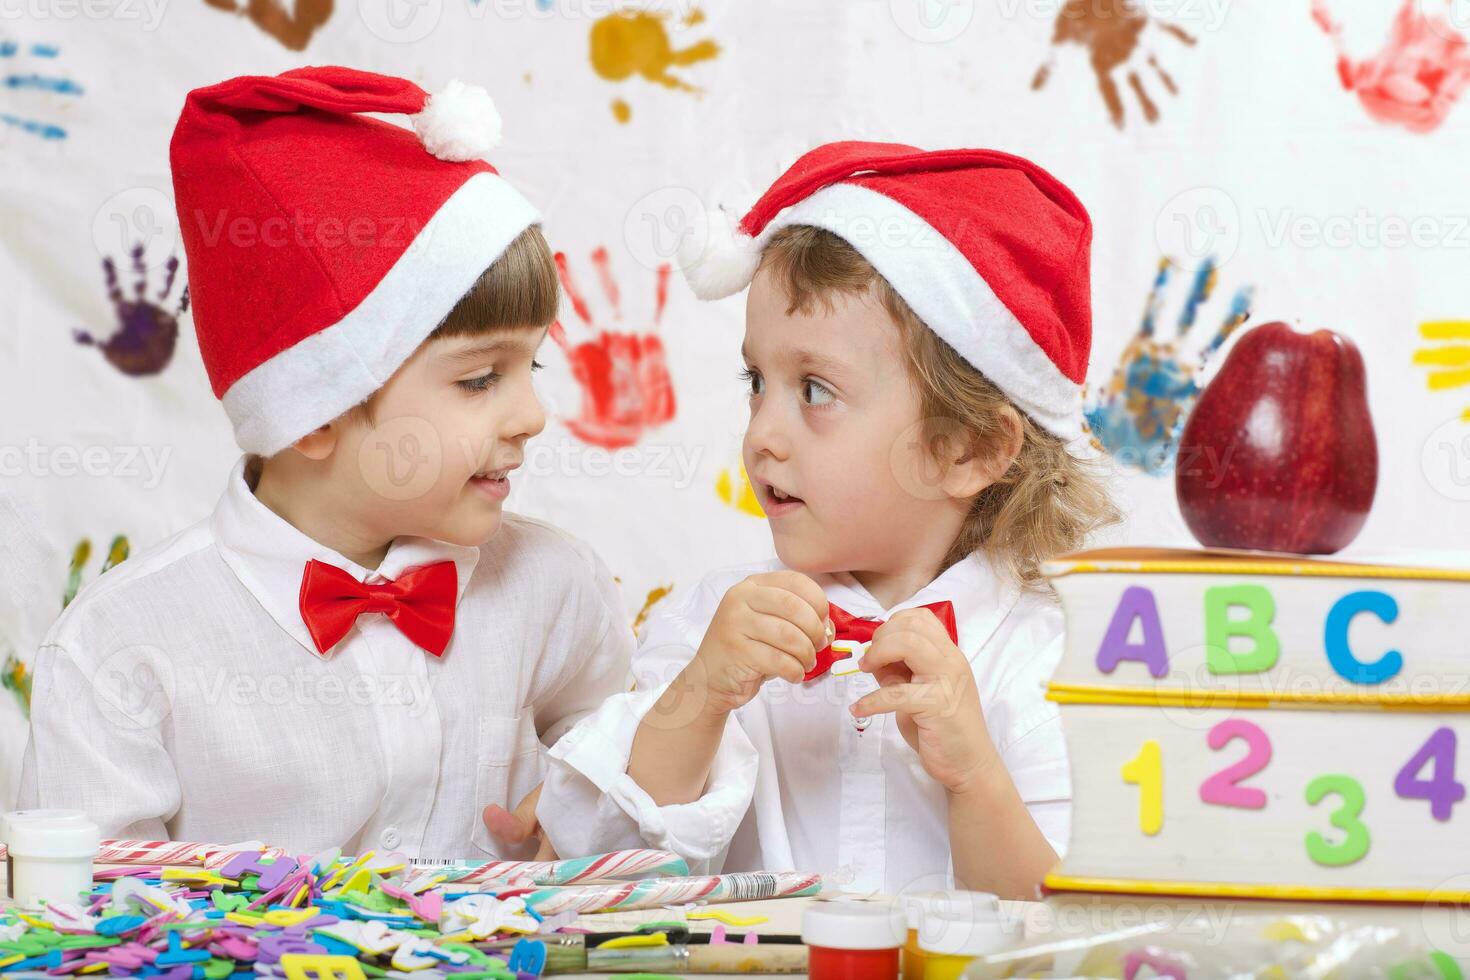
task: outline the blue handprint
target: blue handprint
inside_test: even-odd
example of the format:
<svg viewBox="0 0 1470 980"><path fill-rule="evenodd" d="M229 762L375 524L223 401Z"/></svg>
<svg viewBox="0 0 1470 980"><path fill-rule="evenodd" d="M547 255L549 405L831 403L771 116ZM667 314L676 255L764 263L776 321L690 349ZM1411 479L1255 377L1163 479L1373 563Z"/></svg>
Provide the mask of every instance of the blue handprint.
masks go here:
<svg viewBox="0 0 1470 980"><path fill-rule="evenodd" d="M1162 475L1172 470L1182 425L1200 390L1197 379L1207 361L1249 316L1253 289L1246 285L1236 291L1217 331L1204 347L1191 353L1180 348L1195 323L1201 306L1209 300L1217 283L1217 268L1213 258L1207 258L1196 272L1171 340L1156 339L1156 325L1165 290L1174 269L1167 257L1160 261L1138 331L1125 349L1108 383L1090 399L1085 413L1090 429L1101 445L1118 463L1151 475Z"/></svg>

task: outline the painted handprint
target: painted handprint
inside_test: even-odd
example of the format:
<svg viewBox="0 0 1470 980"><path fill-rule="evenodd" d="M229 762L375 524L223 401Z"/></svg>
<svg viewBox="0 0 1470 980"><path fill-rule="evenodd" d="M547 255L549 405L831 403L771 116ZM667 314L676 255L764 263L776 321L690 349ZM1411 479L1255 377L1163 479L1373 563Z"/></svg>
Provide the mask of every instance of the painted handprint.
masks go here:
<svg viewBox="0 0 1470 980"><path fill-rule="evenodd" d="M90 538L84 538L74 547L62 599L62 608L66 609L81 588L84 570L92 555L92 544ZM107 555L98 573L99 576L126 559L130 553L130 542L126 536L118 534L110 542Z"/></svg>
<svg viewBox="0 0 1470 980"><path fill-rule="evenodd" d="M28 718L32 691L33 676L27 663L13 652L9 652L0 668L0 688L10 691L17 701L24 715ZM68 606L81 588L85 567L92 558L92 545L90 539L84 538L74 547L62 596L62 609ZM116 535L110 543L107 556L98 572L99 576L126 559L130 552L130 543L125 535Z"/></svg>
<svg viewBox="0 0 1470 980"><path fill-rule="evenodd" d="M1377 55L1355 62L1346 52L1341 24L1335 20L1325 0L1313 0L1312 17L1337 47L1339 79L1344 90L1355 93L1366 112L1378 122L1401 125L1412 132L1426 133L1439 127L1470 82L1470 43L1451 23L1446 14L1454 0L1404 0L1394 18L1388 40Z"/></svg>
<svg viewBox="0 0 1470 980"><path fill-rule="evenodd" d="M1214 260L1208 259L1197 269L1171 339L1159 339L1156 330L1157 317L1174 268L1167 258L1159 263L1139 329L1124 351L1108 383L1090 399L1085 414L1095 439L1119 464L1153 475L1162 475L1172 469L1184 420L1201 390L1197 380L1205 364L1249 316L1252 288L1246 285L1236 291L1215 334L1198 350L1186 352L1183 345L1196 321L1201 306L1209 300L1216 286L1217 272Z"/></svg>
<svg viewBox="0 0 1470 980"><path fill-rule="evenodd" d="M41 93L45 96L81 96L84 89L72 77L56 71L52 64L60 55L60 48L56 45L40 43L23 44L7 39L0 41L0 65L4 65L3 87L11 92L26 96L32 93ZM0 110L0 123L44 140L67 139L68 133L64 127L52 121L34 117L35 103L28 100L17 112Z"/></svg>
<svg viewBox="0 0 1470 980"><path fill-rule="evenodd" d="M204 0L207 5L220 10L245 16L259 28L293 52L304 50L314 34L332 16L334 0L296 0L289 8L277 0L246 0L243 9L233 0Z"/></svg>
<svg viewBox="0 0 1470 980"><path fill-rule="evenodd" d="M583 395L579 416L565 421L570 431L585 442L611 449L634 445L647 430L672 420L676 410L675 397L662 343L658 335L599 330L595 339L573 345L559 320L551 326L551 338L566 354ZM564 253L557 253L555 257L562 284L578 319L588 328L595 328L591 309L574 279ZM611 272L607 248L600 247L590 256L614 320L622 320L619 288ZM657 269L652 324L657 327L666 306L671 267L666 263Z"/></svg>
<svg viewBox="0 0 1470 980"><path fill-rule="evenodd" d="M154 299L147 297L148 270L144 260L145 245L138 241L131 250L132 268L135 277L134 296L130 299L125 296L119 282L116 266L111 257L104 258L103 267L107 290L117 318L116 330L105 340L99 341L86 331L74 330L74 338L79 344L99 347L109 363L126 375L137 377L158 374L171 362L178 335L178 320L189 308L189 293L187 285L183 287L176 308L171 312L160 305L172 292L179 267L178 257L170 257L165 264L165 280Z"/></svg>
<svg viewBox="0 0 1470 980"><path fill-rule="evenodd" d="M1413 364L1430 369L1424 379L1429 391L1443 391L1470 387L1470 320L1439 320L1419 323L1419 335L1431 344L1413 351ZM1461 410L1461 422L1470 422L1470 405Z"/></svg>
<svg viewBox="0 0 1470 980"><path fill-rule="evenodd" d="M665 24L668 14L654 11L616 11L594 21L589 38L589 59L594 70L601 77L610 81L622 81L636 74L646 80L676 91L699 93L698 88L673 73L672 69L691 65L717 57L721 51L718 43L708 38L682 48L676 47ZM631 109L626 101L617 98L611 106L618 122L627 123L631 117ZM703 12L695 8L683 18L682 26L689 28L704 22Z"/></svg>
<svg viewBox="0 0 1470 980"><path fill-rule="evenodd" d="M1116 77L1122 74L1133 93L1147 122L1155 123L1159 116L1158 107L1150 97L1140 76L1140 64L1146 64L1170 95L1177 95L1178 89L1172 77L1160 64L1155 54L1144 45L1144 31L1152 25L1187 46L1195 46L1196 38L1177 26L1152 20L1144 6L1135 0L1067 0L1058 14L1051 41L1053 52L1034 75L1031 88L1037 91L1048 82L1056 57L1056 49L1065 44L1076 44L1086 49L1096 82L1114 127L1122 128L1125 120L1124 102Z"/></svg>

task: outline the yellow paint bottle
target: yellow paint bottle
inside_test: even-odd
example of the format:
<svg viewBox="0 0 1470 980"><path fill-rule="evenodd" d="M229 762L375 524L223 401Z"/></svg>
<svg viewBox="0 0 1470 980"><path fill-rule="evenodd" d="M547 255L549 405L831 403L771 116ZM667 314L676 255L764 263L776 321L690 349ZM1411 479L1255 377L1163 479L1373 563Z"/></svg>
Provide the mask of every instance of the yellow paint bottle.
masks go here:
<svg viewBox="0 0 1470 980"><path fill-rule="evenodd" d="M999 904L997 896L987 893L951 890L928 890L901 893L896 902L904 912L907 920L907 938L902 950L901 971L903 980L924 980L926 955L923 945L922 927L927 916L934 916L938 919L967 919L984 914L998 914Z"/></svg>
<svg viewBox="0 0 1470 980"><path fill-rule="evenodd" d="M920 926L919 935L923 966L923 980L958 980L967 968L976 958L1012 948L1023 938L1023 922L1001 914L998 907L994 909L981 909L970 915L959 916L927 915Z"/></svg>

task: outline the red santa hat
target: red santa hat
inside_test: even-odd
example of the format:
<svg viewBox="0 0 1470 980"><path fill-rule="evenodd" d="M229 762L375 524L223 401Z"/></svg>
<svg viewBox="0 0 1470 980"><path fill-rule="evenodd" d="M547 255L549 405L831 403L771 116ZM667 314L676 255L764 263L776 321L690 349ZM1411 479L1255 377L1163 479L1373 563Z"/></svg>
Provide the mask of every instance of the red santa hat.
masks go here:
<svg viewBox="0 0 1470 980"><path fill-rule="evenodd" d="M893 287L923 321L1041 426L1085 451L1081 404L1091 339L1089 255L1092 223L1082 204L1058 179L1028 160L993 150L961 149L927 152L905 145L868 142L838 142L817 147L797 160L735 226L723 212L711 212L706 237L685 236L681 264L695 294L707 300L728 296L746 287L755 275L763 248L777 230L797 224L820 227L848 241Z"/></svg>
<svg viewBox="0 0 1470 980"><path fill-rule="evenodd" d="M481 157L499 141L500 119L485 90L455 81L434 97L407 80L338 67L315 67L269 76L242 76L189 92L171 141L170 158L198 339L211 385L233 423L237 442L246 452L271 455L368 398L401 366L480 276L524 230L540 220L534 208ZM387 113L410 115L414 131L362 114Z"/></svg>

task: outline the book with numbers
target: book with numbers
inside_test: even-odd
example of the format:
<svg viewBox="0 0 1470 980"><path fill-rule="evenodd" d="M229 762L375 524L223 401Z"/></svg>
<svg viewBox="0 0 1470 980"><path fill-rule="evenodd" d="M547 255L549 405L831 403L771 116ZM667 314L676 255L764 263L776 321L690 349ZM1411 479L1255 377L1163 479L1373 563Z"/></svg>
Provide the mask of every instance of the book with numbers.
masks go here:
<svg viewBox="0 0 1470 980"><path fill-rule="evenodd" d="M1318 900L1470 902L1470 808L1458 745L1470 736L1470 567L1418 567L1220 550L1114 548L1071 554L1045 564L1067 619L1067 643L1047 696L1059 703L1073 779L1072 840L1063 861L1046 880L1048 890Z"/></svg>

